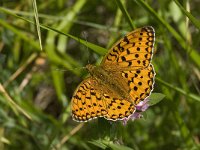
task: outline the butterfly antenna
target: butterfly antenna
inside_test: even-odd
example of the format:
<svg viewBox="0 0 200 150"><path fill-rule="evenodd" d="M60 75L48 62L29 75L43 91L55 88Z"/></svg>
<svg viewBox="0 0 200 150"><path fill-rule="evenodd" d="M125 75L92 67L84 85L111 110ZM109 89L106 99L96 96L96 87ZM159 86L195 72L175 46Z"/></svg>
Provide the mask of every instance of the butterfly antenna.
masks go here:
<svg viewBox="0 0 200 150"><path fill-rule="evenodd" d="M85 37L86 45L88 44L87 38L88 36L86 32L84 30L83 33L82 32L84 39ZM87 50L88 52L88 46L86 46Z"/></svg>
<svg viewBox="0 0 200 150"><path fill-rule="evenodd" d="M75 67L77 68L69 69L64 69L60 68L62 69L58 68L54 68L53 71L60 71L64 72L76 70L86 69L86 67Z"/></svg>

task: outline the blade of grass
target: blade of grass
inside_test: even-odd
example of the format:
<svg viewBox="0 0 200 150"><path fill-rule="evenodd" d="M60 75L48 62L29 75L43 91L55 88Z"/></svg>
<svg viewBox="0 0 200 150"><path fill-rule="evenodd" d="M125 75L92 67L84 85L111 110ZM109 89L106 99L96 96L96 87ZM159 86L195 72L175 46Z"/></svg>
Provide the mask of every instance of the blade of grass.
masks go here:
<svg viewBox="0 0 200 150"><path fill-rule="evenodd" d="M101 55L105 55L107 51L105 48L99 46L84 40L80 38L78 38L74 36L67 33L64 33L57 30L53 28L42 25L42 27L48 30L53 30L51 31L57 32L61 34L69 37L75 40L91 49L97 53Z"/></svg>
<svg viewBox="0 0 200 150"><path fill-rule="evenodd" d="M200 21L199 21L190 13L176 0L173 0L178 6L181 10L190 20L196 27L197 28L200 30Z"/></svg>
<svg viewBox="0 0 200 150"><path fill-rule="evenodd" d="M41 50L43 49L42 46L41 34L40 27L39 19L38 15L37 6L36 0L32 0L32 1L34 12L35 19L37 32L39 40L39 43Z"/></svg>
<svg viewBox="0 0 200 150"><path fill-rule="evenodd" d="M114 28L119 29L121 24L122 16L122 12L118 7L115 18L113 25ZM107 45L107 48L110 48L116 40L117 36L116 37L116 33L111 33L111 35L109 39L109 41ZM126 1L124 0L120 2L124 3L122 4L124 5Z"/></svg>
<svg viewBox="0 0 200 150"><path fill-rule="evenodd" d="M80 124L75 127L75 128L71 130L69 134L63 137L60 141L55 147L56 148L52 150L55 150L60 149L63 144L68 141L71 136L72 136L81 129L84 125L84 123L80 123Z"/></svg>
<svg viewBox="0 0 200 150"><path fill-rule="evenodd" d="M66 90L64 84L65 84L64 77L64 72L58 71L55 72L54 68L56 67L53 63L51 66L51 72L54 85L55 89L56 89L56 93L58 97L58 99L63 105L66 101L66 98L64 94Z"/></svg>
<svg viewBox="0 0 200 150"><path fill-rule="evenodd" d="M10 106L14 108L20 112L26 117L30 120L32 120L31 116L22 108L16 103L15 103L6 91L1 83L0 84L0 93L6 98L10 105Z"/></svg>
<svg viewBox="0 0 200 150"><path fill-rule="evenodd" d="M179 88L175 86L160 79L156 77L156 80L160 83L166 86L167 87L168 87L186 96L192 99L200 102L200 97L194 94L185 92L185 91L180 88Z"/></svg>
<svg viewBox="0 0 200 150"><path fill-rule="evenodd" d="M122 0L115 0L115 1L122 12L125 18L129 24L132 29L136 28L135 27L135 25L134 25L130 16L125 7L121 1Z"/></svg>
<svg viewBox="0 0 200 150"><path fill-rule="evenodd" d="M69 10L70 11L65 12L65 14L63 18L59 24L53 27L60 31L65 32L63 33L68 33L70 30L73 24L73 21L76 20L77 16L77 15L82 8L82 6L83 8L86 2L86 0L77 0L74 4ZM67 38L63 36L59 36L58 34L58 41L57 50L61 52L65 52L66 48ZM55 37L57 35L56 31L55 33Z"/></svg>

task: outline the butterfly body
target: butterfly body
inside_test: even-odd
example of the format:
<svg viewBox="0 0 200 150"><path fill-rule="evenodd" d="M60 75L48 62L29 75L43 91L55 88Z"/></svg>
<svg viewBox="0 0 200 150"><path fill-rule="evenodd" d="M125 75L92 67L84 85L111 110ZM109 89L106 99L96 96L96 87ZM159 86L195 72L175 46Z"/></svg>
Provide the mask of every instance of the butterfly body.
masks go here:
<svg viewBox="0 0 200 150"><path fill-rule="evenodd" d="M75 121L84 122L95 118L102 117L112 121L121 120L128 117L136 111L136 105L141 101L147 98L151 93L153 89L154 84L155 72L153 66L151 62L153 54L153 49L155 38L155 34L154 29L150 26L146 26L148 27L139 28L129 33L123 38L116 43L107 53L99 66L95 66L90 64L86 66L87 69L90 74L90 76L80 83L73 95L71 104L72 110L72 116Z"/></svg>
<svg viewBox="0 0 200 150"><path fill-rule="evenodd" d="M88 70L91 76L97 83L98 81L98 85L100 85L105 88L103 89L102 89L101 93L105 93L111 95L111 94L116 97L120 99L129 99L129 94L126 89L120 81L119 83L120 79L119 81L120 76L117 76L118 72L116 71L112 71L117 68L113 68L107 69L105 67L101 66L96 66L89 64L86 67ZM95 81L93 84L95 89ZM108 90L109 89L111 90Z"/></svg>

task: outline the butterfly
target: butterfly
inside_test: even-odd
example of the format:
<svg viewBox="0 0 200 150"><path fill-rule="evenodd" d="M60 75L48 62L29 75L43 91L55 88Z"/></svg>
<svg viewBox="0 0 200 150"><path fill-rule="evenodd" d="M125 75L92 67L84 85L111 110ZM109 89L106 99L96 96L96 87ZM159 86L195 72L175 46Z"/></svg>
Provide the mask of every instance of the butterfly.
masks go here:
<svg viewBox="0 0 200 150"><path fill-rule="evenodd" d="M135 106L141 101L142 101L150 95L153 89L154 83L155 73L154 68L151 62L153 55L153 51L155 39L155 33L154 28L150 26L139 28L131 32L126 35L115 44L108 52L104 57L100 65L96 66L89 64L86 67L90 74L90 76L81 82L75 91L72 98L71 102L72 116L73 120L80 122L85 122L95 118L102 117L108 120L116 121L117 120L121 120L128 117L136 111Z"/></svg>

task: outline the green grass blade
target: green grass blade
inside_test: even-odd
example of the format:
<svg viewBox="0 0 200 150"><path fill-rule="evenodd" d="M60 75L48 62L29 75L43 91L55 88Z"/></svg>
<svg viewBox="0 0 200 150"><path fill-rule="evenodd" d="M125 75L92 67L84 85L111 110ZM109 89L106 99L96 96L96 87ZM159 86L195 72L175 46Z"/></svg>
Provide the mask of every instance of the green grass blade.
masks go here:
<svg viewBox="0 0 200 150"><path fill-rule="evenodd" d="M42 42L41 35L40 26L38 14L36 0L32 0L32 1L34 12L35 19L37 32L39 40L40 49L42 50L43 49L42 46Z"/></svg>
<svg viewBox="0 0 200 150"><path fill-rule="evenodd" d="M156 78L156 82L157 81L166 86L167 87L168 87L184 95L190 98L199 102L200 102L200 96L194 95L196 94L188 93L182 89L174 86L175 85L173 85L162 80L158 78Z"/></svg>
<svg viewBox="0 0 200 150"><path fill-rule="evenodd" d="M121 1L122 0L115 0L115 1L120 9L121 9L122 13L129 24L132 29L136 28L135 27L130 16L125 7Z"/></svg>
<svg viewBox="0 0 200 150"><path fill-rule="evenodd" d="M30 120L32 120L32 117L28 114L30 113L25 112L27 111L25 110L16 103L15 104L15 100L14 102L13 100L5 90L2 84L0 82L0 94L4 96L5 98L5 100L6 98L8 102L12 108L15 108L12 110L17 110L18 111L28 118Z"/></svg>
<svg viewBox="0 0 200 150"><path fill-rule="evenodd" d="M181 10L190 20L196 27L197 28L200 30L200 21L198 20L190 13L176 0L173 0Z"/></svg>

